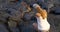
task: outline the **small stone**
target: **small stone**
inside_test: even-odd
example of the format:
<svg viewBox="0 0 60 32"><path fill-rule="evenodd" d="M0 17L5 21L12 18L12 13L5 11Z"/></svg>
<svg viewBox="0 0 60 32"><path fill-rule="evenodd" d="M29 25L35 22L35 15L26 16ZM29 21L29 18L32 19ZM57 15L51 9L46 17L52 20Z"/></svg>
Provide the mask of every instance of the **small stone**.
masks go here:
<svg viewBox="0 0 60 32"><path fill-rule="evenodd" d="M11 27L17 27L17 22L12 21L8 21L8 26Z"/></svg>

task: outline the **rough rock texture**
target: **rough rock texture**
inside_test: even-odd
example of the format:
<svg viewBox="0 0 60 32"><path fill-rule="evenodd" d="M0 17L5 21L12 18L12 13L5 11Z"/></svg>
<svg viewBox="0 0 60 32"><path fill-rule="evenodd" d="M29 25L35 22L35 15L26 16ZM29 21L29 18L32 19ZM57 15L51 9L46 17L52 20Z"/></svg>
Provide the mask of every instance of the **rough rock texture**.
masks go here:
<svg viewBox="0 0 60 32"><path fill-rule="evenodd" d="M36 30L33 27L32 25L33 23L36 22L36 18L34 17L35 16L36 10L32 6L34 3L38 3L43 8L45 9L48 10L48 8L51 8L52 6L55 6L55 5L57 6L58 5L57 3L59 3L57 0L55 1L54 0L0 0L0 32L36 32ZM50 29L50 32L60 32L59 30L60 30L60 15L55 15L55 14L48 14L48 21L49 21L49 23L51 24L51 29ZM55 5L53 5L54 3ZM57 2L56 1L57 1ZM48 12L48 11L47 11Z"/></svg>

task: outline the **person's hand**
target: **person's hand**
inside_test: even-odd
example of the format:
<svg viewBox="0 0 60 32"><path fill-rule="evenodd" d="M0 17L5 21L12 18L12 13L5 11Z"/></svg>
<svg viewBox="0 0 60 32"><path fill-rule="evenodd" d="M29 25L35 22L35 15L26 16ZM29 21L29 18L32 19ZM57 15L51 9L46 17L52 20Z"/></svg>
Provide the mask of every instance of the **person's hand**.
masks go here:
<svg viewBox="0 0 60 32"><path fill-rule="evenodd" d="M38 31L37 23L34 23L32 24L34 29L37 31Z"/></svg>
<svg viewBox="0 0 60 32"><path fill-rule="evenodd" d="M40 13L36 13L35 15L36 17L40 17L42 15Z"/></svg>

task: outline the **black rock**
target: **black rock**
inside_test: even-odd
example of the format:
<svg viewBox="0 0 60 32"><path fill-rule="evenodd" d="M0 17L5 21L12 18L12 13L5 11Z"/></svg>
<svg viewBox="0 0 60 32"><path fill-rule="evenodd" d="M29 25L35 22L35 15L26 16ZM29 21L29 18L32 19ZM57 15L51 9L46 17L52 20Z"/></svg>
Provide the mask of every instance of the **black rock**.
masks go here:
<svg viewBox="0 0 60 32"><path fill-rule="evenodd" d="M0 23L0 32L9 32L6 27L5 24Z"/></svg>

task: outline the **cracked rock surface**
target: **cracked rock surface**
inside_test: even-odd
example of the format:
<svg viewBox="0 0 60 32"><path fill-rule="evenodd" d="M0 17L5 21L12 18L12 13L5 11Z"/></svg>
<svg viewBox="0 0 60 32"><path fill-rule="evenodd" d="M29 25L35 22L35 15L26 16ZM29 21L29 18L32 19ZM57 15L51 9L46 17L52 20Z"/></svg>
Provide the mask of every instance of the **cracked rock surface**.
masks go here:
<svg viewBox="0 0 60 32"><path fill-rule="evenodd" d="M32 25L33 23L36 22L35 13L36 13L36 10L32 6L34 3L38 3L44 9L48 10L48 8L50 8L55 5L53 5L54 4L58 6L57 3L59 4L58 0L55 1L54 0L49 0L47 1L47 0L0 0L0 32L36 32L36 30L33 27ZM51 29L50 29L50 32L60 32L60 15L52 14L51 13L48 13L48 21L51 24ZM49 7L48 5L50 5ZM53 7L52 9L54 9ZM58 10L55 8L56 10ZM48 2L49 1L49 2ZM54 2L53 2L54 1ZM56 2L57 1L57 2ZM60 7L60 6L59 7ZM48 12L48 11L47 12Z"/></svg>

